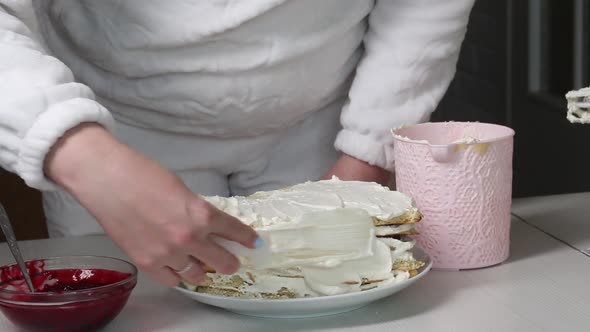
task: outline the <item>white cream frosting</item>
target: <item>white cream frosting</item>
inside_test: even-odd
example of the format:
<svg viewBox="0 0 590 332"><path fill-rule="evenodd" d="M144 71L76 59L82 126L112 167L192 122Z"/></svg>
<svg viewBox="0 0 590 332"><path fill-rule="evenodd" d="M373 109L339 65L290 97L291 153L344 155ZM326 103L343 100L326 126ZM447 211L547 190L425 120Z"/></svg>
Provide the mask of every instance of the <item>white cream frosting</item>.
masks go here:
<svg viewBox="0 0 590 332"><path fill-rule="evenodd" d="M322 211L315 211L300 216L290 223L280 223L258 229L258 234L264 241L265 245L257 249L249 249L233 242L222 239L215 238L216 242L235 255L242 258L242 267L260 270L261 269L311 266L334 267L339 265L344 261L367 257L373 255L374 242L377 241L374 223L372 219L364 209L333 209Z"/></svg>
<svg viewBox="0 0 590 332"><path fill-rule="evenodd" d="M302 268L305 281L308 287L319 294L328 295L333 295L355 291L360 291L363 280L378 281L391 280L394 276L391 269L392 263L391 251L388 246L381 242L375 240L373 249L374 254L371 256L354 260L345 261L341 264L335 267L329 268L315 267L311 266Z"/></svg>
<svg viewBox="0 0 590 332"><path fill-rule="evenodd" d="M411 198L397 191L392 191L387 188L376 183L357 181L342 181L335 177L329 180L302 183L288 188L264 192L258 192L248 197L205 197L209 202L225 212L236 217L246 224L250 224L257 228L283 222L291 222L293 218L309 212L342 208L357 208L364 209L373 217L383 220L389 220L416 208Z"/></svg>
<svg viewBox="0 0 590 332"><path fill-rule="evenodd" d="M388 245L380 241L374 241L374 255L367 258L346 261L336 267L306 267L299 269L272 270L262 271L243 271L237 274L246 282L239 286L231 286L231 276L215 274L213 278L217 287L244 292L254 296L259 296L263 293L276 294L282 289L287 289L301 297L309 297L333 295L360 291L364 289L381 286L405 280L410 277L407 271L392 271L391 267L394 260Z"/></svg>
<svg viewBox="0 0 590 332"><path fill-rule="evenodd" d="M302 216L313 212L349 208L365 210L370 216L383 220L388 220L401 215L415 208L412 200L407 196L377 184L357 181L342 181L335 177L329 180L302 183L285 189L266 192L260 192L248 197L205 197L208 201L223 211L234 216L262 232L266 230L297 222ZM238 287L238 290L256 294L265 293L275 293L280 289L285 287L301 296L316 296L342 294L399 281L409 278L409 273L402 271L392 271L393 261L402 258L412 258L410 251L415 242L406 242L395 239L381 238L371 242L372 254L350 259L334 260L287 269L259 270L243 270L240 274L245 281L252 275L255 281ZM380 226L375 228L375 235L385 235L394 234L412 229L414 225L400 225L396 226ZM215 274L213 278L222 282L227 276ZM367 281L371 283L362 285Z"/></svg>
<svg viewBox="0 0 590 332"><path fill-rule="evenodd" d="M402 225L382 226L376 227L376 235L379 236L384 236L393 235L409 231L410 231L416 228L414 224L404 224Z"/></svg>
<svg viewBox="0 0 590 332"><path fill-rule="evenodd" d="M409 252L413 248L415 244L415 240L406 241L402 241L397 239L391 238L380 238L377 240L387 245L391 250L391 255L394 260L401 257L405 253Z"/></svg>

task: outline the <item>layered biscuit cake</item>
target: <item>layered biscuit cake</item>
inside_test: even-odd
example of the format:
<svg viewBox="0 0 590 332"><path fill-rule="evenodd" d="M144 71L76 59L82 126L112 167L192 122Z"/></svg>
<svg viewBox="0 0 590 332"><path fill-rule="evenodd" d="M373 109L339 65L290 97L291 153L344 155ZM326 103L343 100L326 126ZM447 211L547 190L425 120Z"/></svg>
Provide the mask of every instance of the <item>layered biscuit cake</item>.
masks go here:
<svg viewBox="0 0 590 332"><path fill-rule="evenodd" d="M310 212L346 208L364 209L372 218L375 226L376 241L374 241L372 256L344 262L333 267L319 266L309 266L278 269L256 270L243 269L233 275L225 275L209 271L205 282L197 286L185 284L187 288L204 293L238 297L261 298L294 298L332 295L360 291L408 279L414 276L425 263L414 259L411 250L415 243L407 235L417 234L415 226L422 217L410 197L375 183L355 181L342 181L335 177L329 180L307 182L278 190L259 192L247 197L205 197L208 201L221 210L237 218L255 229L260 230L280 224L291 222L302 215Z"/></svg>

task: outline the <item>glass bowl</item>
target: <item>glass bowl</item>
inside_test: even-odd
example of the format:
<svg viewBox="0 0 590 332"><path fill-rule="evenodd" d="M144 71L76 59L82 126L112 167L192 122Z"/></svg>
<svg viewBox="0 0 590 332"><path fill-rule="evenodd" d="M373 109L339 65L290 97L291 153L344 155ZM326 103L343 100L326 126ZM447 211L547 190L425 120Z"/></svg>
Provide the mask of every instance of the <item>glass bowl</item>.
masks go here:
<svg viewBox="0 0 590 332"><path fill-rule="evenodd" d="M60 256L62 257L41 258L25 262L35 288L35 293L30 293L22 276L21 270L14 264L0 267L0 310L14 325L28 331L85 331L97 329L105 325L117 316L125 305L137 282L137 268L130 263L116 258L97 256Z"/></svg>

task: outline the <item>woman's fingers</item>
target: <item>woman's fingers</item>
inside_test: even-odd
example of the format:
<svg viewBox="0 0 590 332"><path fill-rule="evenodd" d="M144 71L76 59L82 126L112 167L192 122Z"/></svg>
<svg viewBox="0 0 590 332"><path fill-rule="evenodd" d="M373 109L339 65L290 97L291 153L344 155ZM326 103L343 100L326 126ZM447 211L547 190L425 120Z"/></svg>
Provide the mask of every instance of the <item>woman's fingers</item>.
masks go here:
<svg viewBox="0 0 590 332"><path fill-rule="evenodd" d="M167 263L169 268L178 276L182 279L186 281L191 284L196 285L202 282L205 278L205 274L202 267L200 262L196 259L192 257L187 255L179 259L172 259Z"/></svg>
<svg viewBox="0 0 590 332"><path fill-rule="evenodd" d="M174 287L178 286L181 280L181 277L175 273L168 267L163 266L157 269L143 269L148 275L156 281L160 283L170 287Z"/></svg>
<svg viewBox="0 0 590 332"><path fill-rule="evenodd" d="M220 273L227 274L235 273L240 268L240 262L235 256L211 240L207 239L206 241L195 243L191 249L191 255L211 268Z"/></svg>
<svg viewBox="0 0 590 332"><path fill-rule="evenodd" d="M189 208L189 215L198 223L204 223L207 229L207 236L210 234L215 234L227 239L237 242L249 248L255 248L256 241L258 236L254 229L253 229L236 218L224 212L219 210L203 199L198 199L197 201L193 202Z"/></svg>

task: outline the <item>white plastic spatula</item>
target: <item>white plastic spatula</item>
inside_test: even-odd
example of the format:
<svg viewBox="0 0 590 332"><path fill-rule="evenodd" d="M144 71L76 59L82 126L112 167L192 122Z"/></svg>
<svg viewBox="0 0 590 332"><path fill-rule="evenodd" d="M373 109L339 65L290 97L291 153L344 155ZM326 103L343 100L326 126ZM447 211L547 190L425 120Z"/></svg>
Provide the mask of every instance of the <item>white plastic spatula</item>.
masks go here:
<svg viewBox="0 0 590 332"><path fill-rule="evenodd" d="M264 245L257 249L249 249L235 242L216 237L214 241L242 260L242 267L250 269L259 269L282 268L310 265L336 265L342 261L365 257L372 255L373 244L376 239L373 220L365 210L348 208L306 213L292 222L277 225L258 230L258 234L264 241Z"/></svg>

